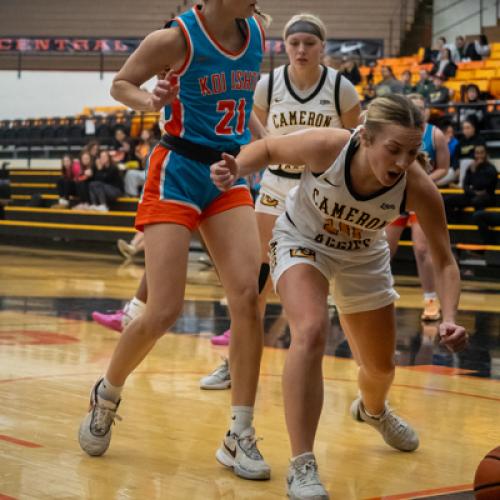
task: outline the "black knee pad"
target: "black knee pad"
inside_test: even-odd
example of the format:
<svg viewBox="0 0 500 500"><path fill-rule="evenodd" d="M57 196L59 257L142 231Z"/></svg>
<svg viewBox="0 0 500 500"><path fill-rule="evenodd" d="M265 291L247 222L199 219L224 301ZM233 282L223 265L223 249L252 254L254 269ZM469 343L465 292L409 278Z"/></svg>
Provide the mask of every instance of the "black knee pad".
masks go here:
<svg viewBox="0 0 500 500"><path fill-rule="evenodd" d="M259 294L262 292L265 286L270 273L270 267L268 263L262 263L260 269L258 285L259 285Z"/></svg>

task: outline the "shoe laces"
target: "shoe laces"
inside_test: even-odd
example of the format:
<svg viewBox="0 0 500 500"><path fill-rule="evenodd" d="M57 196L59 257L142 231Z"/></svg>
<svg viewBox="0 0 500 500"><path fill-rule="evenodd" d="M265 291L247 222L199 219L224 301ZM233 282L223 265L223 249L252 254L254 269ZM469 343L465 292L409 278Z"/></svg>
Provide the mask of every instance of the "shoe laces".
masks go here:
<svg viewBox="0 0 500 500"><path fill-rule="evenodd" d="M317 472L317 465L315 459L310 459L299 465L294 464L295 476L298 483L302 486L309 486L315 484L321 484Z"/></svg>
<svg viewBox="0 0 500 500"><path fill-rule="evenodd" d="M387 423L387 424L391 429L397 436L403 436L407 430L407 426L405 422L399 417L395 414L392 408L387 407L385 414L381 419L382 420Z"/></svg>
<svg viewBox="0 0 500 500"><path fill-rule="evenodd" d="M264 460L260 452L257 447L257 442L263 439L260 437L256 437L254 433L246 435L241 437L237 437L237 440L240 446L248 457L254 460Z"/></svg>
<svg viewBox="0 0 500 500"><path fill-rule="evenodd" d="M96 435L102 436L106 434L109 430L112 424L114 424L115 419L121 421L122 419L116 412L118 405L117 403L114 410L104 405L96 402L94 406L93 413L92 432Z"/></svg>
<svg viewBox="0 0 500 500"><path fill-rule="evenodd" d="M211 374L211 376L218 376L224 379L229 369L228 364L228 359L224 357L220 357L223 361L223 363L218 366Z"/></svg>

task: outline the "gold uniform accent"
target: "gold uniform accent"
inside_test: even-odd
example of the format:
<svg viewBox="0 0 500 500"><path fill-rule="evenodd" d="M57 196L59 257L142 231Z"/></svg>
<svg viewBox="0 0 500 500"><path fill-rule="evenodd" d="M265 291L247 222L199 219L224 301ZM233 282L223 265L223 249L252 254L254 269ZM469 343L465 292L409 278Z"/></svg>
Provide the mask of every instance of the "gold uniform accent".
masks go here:
<svg viewBox="0 0 500 500"><path fill-rule="evenodd" d="M280 201L266 194L263 194L260 198L260 203L263 205L267 206L274 207L278 206L279 202Z"/></svg>
<svg viewBox="0 0 500 500"><path fill-rule="evenodd" d="M299 248L290 249L290 256L293 257L304 258L316 261L316 252L313 250L307 248L301 247L297 247Z"/></svg>

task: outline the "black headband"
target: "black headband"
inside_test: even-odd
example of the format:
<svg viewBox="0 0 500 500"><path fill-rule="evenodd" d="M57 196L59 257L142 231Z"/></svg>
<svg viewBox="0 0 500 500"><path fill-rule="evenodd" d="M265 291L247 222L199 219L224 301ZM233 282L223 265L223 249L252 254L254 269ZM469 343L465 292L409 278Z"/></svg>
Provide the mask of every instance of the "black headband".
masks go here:
<svg viewBox="0 0 500 500"><path fill-rule="evenodd" d="M311 34L317 36L320 40L324 41L324 37L321 31L317 25L309 21L303 20L298 20L290 25L287 29L285 33L285 40L289 36L293 34L300 33L306 33Z"/></svg>

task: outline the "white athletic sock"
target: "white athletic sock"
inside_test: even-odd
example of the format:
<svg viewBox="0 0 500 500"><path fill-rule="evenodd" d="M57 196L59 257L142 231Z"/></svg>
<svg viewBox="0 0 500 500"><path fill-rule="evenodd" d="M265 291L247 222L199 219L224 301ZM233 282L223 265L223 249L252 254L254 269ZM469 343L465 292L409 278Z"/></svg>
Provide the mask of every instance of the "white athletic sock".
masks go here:
<svg viewBox="0 0 500 500"><path fill-rule="evenodd" d="M363 404L363 410L366 415L371 418L378 419L383 415L384 411L376 415L374 415L370 413L367 411L365 406Z"/></svg>
<svg viewBox="0 0 500 500"><path fill-rule="evenodd" d="M254 411L254 407L246 406L231 406L231 421L230 432L233 434L239 435L246 429L252 426L253 417Z"/></svg>
<svg viewBox="0 0 500 500"><path fill-rule="evenodd" d="M313 451L308 451L291 458L291 462L295 462L299 458L311 455L314 457Z"/></svg>
<svg viewBox="0 0 500 500"><path fill-rule="evenodd" d="M135 318L143 313L146 307L146 303L134 296L128 303L125 307L124 309L127 315L129 315L132 319L136 319Z"/></svg>
<svg viewBox="0 0 500 500"><path fill-rule="evenodd" d="M437 293L435 292L426 292L422 295L424 295L424 300L433 300L437 299Z"/></svg>
<svg viewBox="0 0 500 500"><path fill-rule="evenodd" d="M105 376L102 381L99 385L97 390L99 397L100 397L109 401L118 402L123 388L123 386L114 386L108 381Z"/></svg>

